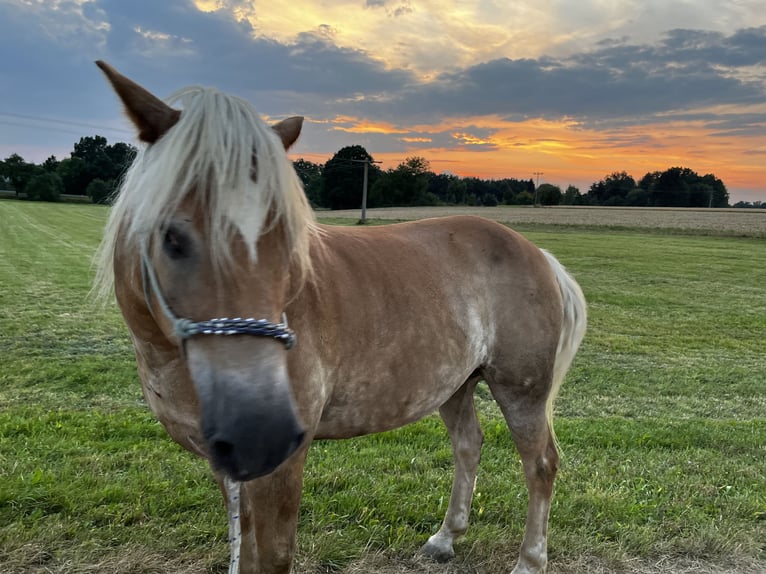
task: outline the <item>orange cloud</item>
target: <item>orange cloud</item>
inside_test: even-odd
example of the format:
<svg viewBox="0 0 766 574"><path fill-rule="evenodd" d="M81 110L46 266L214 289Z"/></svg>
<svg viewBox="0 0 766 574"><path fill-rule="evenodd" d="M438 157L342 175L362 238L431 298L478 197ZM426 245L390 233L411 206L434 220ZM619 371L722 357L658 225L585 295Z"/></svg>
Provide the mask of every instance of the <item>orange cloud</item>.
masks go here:
<svg viewBox="0 0 766 574"><path fill-rule="evenodd" d="M463 176L529 179L536 172L544 172L540 180L564 187L572 183L585 192L590 184L615 171L626 171L638 180L647 172L664 170L673 166L689 167L701 174L714 173L731 189L766 189L766 170L762 167L766 154L766 139L762 137L739 137L732 135L715 135L715 130L700 120L685 120L606 129L595 129L570 120L553 121L534 119L516 122L490 117L471 117L437 124L412 126L411 134L397 138L401 142L417 145L400 152L377 152L373 149L369 150L385 169L396 166L410 155L424 156L436 172L447 171ZM433 137L422 137L423 132L434 135L440 133L452 134L457 141L454 146L445 144L425 148L422 143L433 143ZM408 133L405 129L384 124L367 124L359 121L357 125L379 126L378 133ZM470 134L470 127L493 130L490 136L480 137Z"/></svg>
<svg viewBox="0 0 766 574"><path fill-rule="evenodd" d="M351 133L366 134L372 133L381 134L400 134L407 133L407 130L397 127L389 123L383 122L374 122L362 120L357 121L350 118L344 118L340 120L337 117L335 121L350 121L353 125L348 126L336 125L331 128L333 130Z"/></svg>

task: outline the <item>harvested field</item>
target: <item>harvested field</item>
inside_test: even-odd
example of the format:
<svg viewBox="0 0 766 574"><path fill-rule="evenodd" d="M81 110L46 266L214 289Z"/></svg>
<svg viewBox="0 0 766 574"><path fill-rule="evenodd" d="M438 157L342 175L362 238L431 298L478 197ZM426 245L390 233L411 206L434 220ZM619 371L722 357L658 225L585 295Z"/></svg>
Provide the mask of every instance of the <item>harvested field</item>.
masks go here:
<svg viewBox="0 0 766 574"><path fill-rule="evenodd" d="M649 228L715 235L758 237L766 237L766 210L746 209L633 208L563 206L539 208L503 206L491 207L445 206L439 207L383 208L368 209L367 214L368 219L405 220L461 214L479 215L505 223L514 224L631 228ZM359 218L360 210L342 210L319 213L320 217Z"/></svg>

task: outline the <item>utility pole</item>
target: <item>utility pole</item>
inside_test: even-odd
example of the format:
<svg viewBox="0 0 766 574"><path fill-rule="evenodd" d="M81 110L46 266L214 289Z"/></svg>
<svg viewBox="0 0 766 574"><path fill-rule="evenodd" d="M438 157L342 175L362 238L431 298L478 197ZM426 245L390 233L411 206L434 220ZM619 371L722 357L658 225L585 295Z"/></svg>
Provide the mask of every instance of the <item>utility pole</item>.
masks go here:
<svg viewBox="0 0 766 574"><path fill-rule="evenodd" d="M534 206L538 206L538 198L539 180L541 175L542 177L543 173L544 172L533 172L533 175L537 177L537 181L535 189L534 202Z"/></svg>
<svg viewBox="0 0 766 574"><path fill-rule="evenodd" d="M345 161L364 164L363 188L362 195L362 203L360 224L366 224L366 211L368 188L368 173L369 165L373 163L382 163L381 161L377 161L365 159L346 159Z"/></svg>

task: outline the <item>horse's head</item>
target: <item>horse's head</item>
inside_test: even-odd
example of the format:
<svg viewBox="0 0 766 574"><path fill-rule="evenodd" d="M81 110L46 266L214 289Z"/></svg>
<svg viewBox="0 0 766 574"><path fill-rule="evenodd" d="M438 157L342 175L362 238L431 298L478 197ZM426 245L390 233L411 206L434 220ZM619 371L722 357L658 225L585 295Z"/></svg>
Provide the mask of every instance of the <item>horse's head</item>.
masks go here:
<svg viewBox="0 0 766 574"><path fill-rule="evenodd" d="M183 110L176 110L107 65L99 62L146 145L127 174L107 228L107 255L141 269L142 286L115 285L118 296L126 289L140 290L144 316L170 345L179 345L200 404L201 430L213 465L235 479L246 480L270 473L302 445L305 433L295 405L287 369L287 351L294 336L281 319L293 288L308 269L308 236L314 228L312 213L284 151L298 138L303 118L289 118L269 129L246 102L213 90L196 89L182 94Z"/></svg>

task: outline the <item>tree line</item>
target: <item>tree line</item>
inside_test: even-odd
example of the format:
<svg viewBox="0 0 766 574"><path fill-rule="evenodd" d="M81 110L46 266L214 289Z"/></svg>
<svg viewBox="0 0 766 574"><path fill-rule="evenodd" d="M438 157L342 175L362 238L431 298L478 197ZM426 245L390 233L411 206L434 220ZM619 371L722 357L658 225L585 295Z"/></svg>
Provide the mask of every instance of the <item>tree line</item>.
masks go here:
<svg viewBox="0 0 766 574"><path fill-rule="evenodd" d="M532 179L486 179L434 172L425 158L416 156L408 157L396 167L382 170L362 145L343 147L323 165L302 159L292 162L308 197L314 207L332 209L355 209L361 207L365 162L367 166L367 207L449 205L494 206L499 204L516 205L567 205L665 207L728 207L729 195L724 183L712 174L700 175L686 167L672 167L662 172L649 172L637 181L625 172L615 172L592 184L585 194L571 184L563 191L559 186L547 183L536 186ZM34 200L58 201L62 194L87 196L95 203L108 203L123 174L135 156L136 148L121 141L110 146L103 136L82 137L68 157L60 161L52 156L39 165L27 162L16 153L0 162L0 188L15 190L16 196ZM754 207L740 201L734 207Z"/></svg>
<svg viewBox="0 0 766 574"><path fill-rule="evenodd" d="M51 156L39 165L27 162L18 154L13 154L0 162L0 183L5 183L6 188L13 190L18 198L23 196L30 200L59 201L62 194L81 196L88 196L95 203L108 203L122 175L134 158L136 150L132 145L121 142L109 145L106 138L96 135L92 137L83 137L75 144L69 158L58 161L55 156Z"/></svg>
<svg viewBox="0 0 766 574"><path fill-rule="evenodd" d="M293 163L303 183L309 200L317 207L333 209L351 209L360 208L364 175L363 163L368 162L368 207L443 205L571 205L661 207L728 207L729 195L724 183L712 174L700 175L686 167L672 167L662 172L649 172L638 181L625 172L615 172L592 184L585 194L575 186L569 184L563 192L559 186L547 183L536 186L532 179L485 179L433 172L425 158L415 156L407 158L395 168L383 170L373 163L374 159L362 146L357 145L342 148L324 165L300 159Z"/></svg>

